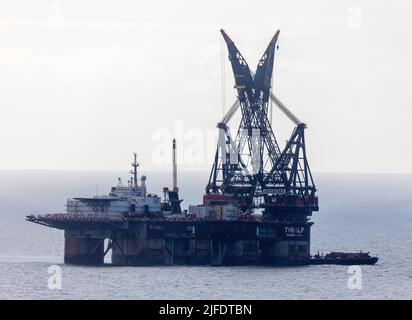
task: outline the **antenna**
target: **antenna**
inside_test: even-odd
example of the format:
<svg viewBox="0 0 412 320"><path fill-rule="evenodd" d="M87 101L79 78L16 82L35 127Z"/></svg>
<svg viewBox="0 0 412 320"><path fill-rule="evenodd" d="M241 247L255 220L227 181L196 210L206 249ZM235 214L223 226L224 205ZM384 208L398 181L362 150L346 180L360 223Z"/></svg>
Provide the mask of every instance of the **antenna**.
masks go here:
<svg viewBox="0 0 412 320"><path fill-rule="evenodd" d="M133 174L132 183L131 187L136 187L137 189L137 168L139 165L139 163L137 161L137 155L134 151L134 162L131 163L131 165L133 168L134 169L130 172Z"/></svg>
<svg viewBox="0 0 412 320"><path fill-rule="evenodd" d="M173 191L178 191L177 184L177 170L176 153L176 139L173 139L172 157L172 163L173 181Z"/></svg>

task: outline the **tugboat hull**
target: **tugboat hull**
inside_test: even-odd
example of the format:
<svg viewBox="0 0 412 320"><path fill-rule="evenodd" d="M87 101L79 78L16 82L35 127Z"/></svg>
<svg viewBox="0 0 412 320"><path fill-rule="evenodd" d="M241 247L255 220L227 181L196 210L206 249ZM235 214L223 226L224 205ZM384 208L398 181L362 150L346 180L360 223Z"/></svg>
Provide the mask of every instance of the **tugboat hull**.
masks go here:
<svg viewBox="0 0 412 320"><path fill-rule="evenodd" d="M310 264L319 265L323 264L346 265L375 265L379 258L370 256L369 253L351 253L337 252L333 252L322 256L316 255L310 259Z"/></svg>
<svg viewBox="0 0 412 320"><path fill-rule="evenodd" d="M321 265L325 264L334 265L374 265L378 261L378 257L372 257L369 259L310 259L309 263L315 265Z"/></svg>

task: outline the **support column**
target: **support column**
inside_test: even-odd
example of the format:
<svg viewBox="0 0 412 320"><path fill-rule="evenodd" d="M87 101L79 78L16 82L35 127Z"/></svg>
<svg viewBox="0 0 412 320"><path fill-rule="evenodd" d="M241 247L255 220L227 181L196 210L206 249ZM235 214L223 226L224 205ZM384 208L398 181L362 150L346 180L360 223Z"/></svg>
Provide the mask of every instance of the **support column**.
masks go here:
<svg viewBox="0 0 412 320"><path fill-rule="evenodd" d="M65 239L64 256L64 260L65 264L84 265L104 265L104 238L93 238L90 236L81 236L71 235L65 230Z"/></svg>

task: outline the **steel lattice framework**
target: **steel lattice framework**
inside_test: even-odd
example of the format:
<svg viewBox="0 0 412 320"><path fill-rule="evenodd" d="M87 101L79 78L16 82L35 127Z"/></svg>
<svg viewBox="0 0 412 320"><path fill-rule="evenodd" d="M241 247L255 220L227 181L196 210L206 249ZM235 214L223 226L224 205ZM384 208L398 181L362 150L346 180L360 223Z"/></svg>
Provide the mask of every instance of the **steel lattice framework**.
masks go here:
<svg viewBox="0 0 412 320"><path fill-rule="evenodd" d="M209 181L206 190L208 194L220 194L233 195L247 200L249 207L259 202L262 207L273 197L280 195L291 195L309 200L315 197L315 187L306 156L304 131L307 126L298 120L271 92L271 81L277 40L279 35L279 31L274 35L259 62L255 73L251 72L245 59L227 34L222 29L221 32L228 48L229 58L234 75L238 99L229 110L227 114L218 125L219 131L219 140ZM273 101L296 126L282 151L277 141L268 117L269 99ZM239 108L241 112L241 118L236 137L232 139L227 123Z"/></svg>

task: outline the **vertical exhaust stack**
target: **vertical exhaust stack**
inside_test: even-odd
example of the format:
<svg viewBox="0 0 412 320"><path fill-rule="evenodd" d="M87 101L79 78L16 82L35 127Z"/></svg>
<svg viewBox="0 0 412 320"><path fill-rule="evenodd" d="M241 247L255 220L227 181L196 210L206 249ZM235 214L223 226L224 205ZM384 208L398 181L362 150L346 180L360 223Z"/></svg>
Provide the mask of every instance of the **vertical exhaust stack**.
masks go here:
<svg viewBox="0 0 412 320"><path fill-rule="evenodd" d="M176 139L173 139L172 156L172 172L173 176L172 179L172 183L173 191L178 192L177 181L177 171L176 152Z"/></svg>
<svg viewBox="0 0 412 320"><path fill-rule="evenodd" d="M170 203L171 209L171 213L174 214L178 214L182 213L181 206L181 202L183 201L179 199L177 181L177 174L176 143L176 139L173 139L172 148L172 190L168 190L168 198Z"/></svg>
<svg viewBox="0 0 412 320"><path fill-rule="evenodd" d="M178 192L179 190L177 184L177 164L176 143L176 139L173 139L172 144L172 188L164 187L163 190L164 197L162 205L162 211L166 212L170 212L172 214L182 214L181 206L181 202L184 200L180 200Z"/></svg>

